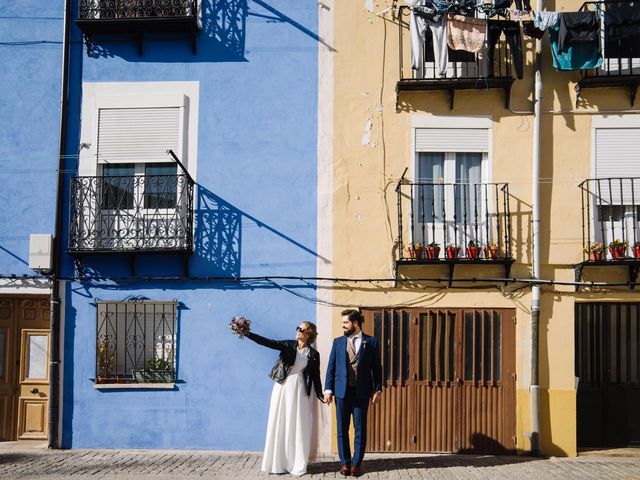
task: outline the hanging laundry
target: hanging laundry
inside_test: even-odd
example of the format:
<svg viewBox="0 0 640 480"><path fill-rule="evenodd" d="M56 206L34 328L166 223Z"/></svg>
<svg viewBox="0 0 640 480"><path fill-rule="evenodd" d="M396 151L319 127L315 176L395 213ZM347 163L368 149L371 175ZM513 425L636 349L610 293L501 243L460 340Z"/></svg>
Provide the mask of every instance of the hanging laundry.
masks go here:
<svg viewBox="0 0 640 480"><path fill-rule="evenodd" d="M535 39L539 39L543 38L545 32L535 27L534 21L523 21L523 33L529 37Z"/></svg>
<svg viewBox="0 0 640 480"><path fill-rule="evenodd" d="M494 9L508 9L511 5L513 2L513 0L494 0L493 5Z"/></svg>
<svg viewBox="0 0 640 480"><path fill-rule="evenodd" d="M628 4L624 4L608 2L604 14L605 33L604 38L605 42L604 53L606 58L635 58L640 57L640 5Z"/></svg>
<svg viewBox="0 0 640 480"><path fill-rule="evenodd" d="M478 52L483 48L486 36L487 28L487 20L476 18L450 14L448 18L448 43L449 47L455 50L463 50L474 53Z"/></svg>
<svg viewBox="0 0 640 480"><path fill-rule="evenodd" d="M516 73L518 79L523 78L523 56L521 35L519 23L515 21L499 20L488 20L487 33L488 60L489 76L494 76L495 47L502 33L504 33L510 50L513 63Z"/></svg>
<svg viewBox="0 0 640 480"><path fill-rule="evenodd" d="M533 19L534 25L538 30L544 31L551 27L558 25L560 16L559 12L539 11L534 14Z"/></svg>
<svg viewBox="0 0 640 480"><path fill-rule="evenodd" d="M564 52L571 46L578 44L592 44L598 47L598 31L599 29L598 20L595 12L587 12L581 12L561 13L560 16L558 40L558 50Z"/></svg>
<svg viewBox="0 0 640 480"><path fill-rule="evenodd" d="M515 0L517 10L524 11L528 12L531 11L530 0Z"/></svg>
<svg viewBox="0 0 640 480"><path fill-rule="evenodd" d="M569 71L598 68L602 63L602 58L597 44L589 43L577 43L569 45L566 51L560 51L558 45L558 41L560 26L549 27L549 35L553 59L553 64L556 69L563 71Z"/></svg>
<svg viewBox="0 0 640 480"><path fill-rule="evenodd" d="M415 5L410 14L411 57L412 69L419 70L424 67L424 51L427 33L427 26L431 30L434 55L436 65L439 76L445 76L448 62L448 57L447 36L446 32L447 26L447 20L446 16L436 12L421 10L421 7L425 7L425 2L421 0L413 1L407 0L407 3Z"/></svg>

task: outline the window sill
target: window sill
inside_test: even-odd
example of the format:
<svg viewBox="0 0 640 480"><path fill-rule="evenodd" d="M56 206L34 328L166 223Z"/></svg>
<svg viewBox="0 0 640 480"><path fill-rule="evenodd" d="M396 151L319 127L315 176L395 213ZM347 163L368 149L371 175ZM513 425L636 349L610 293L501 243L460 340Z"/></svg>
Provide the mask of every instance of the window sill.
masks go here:
<svg viewBox="0 0 640 480"><path fill-rule="evenodd" d="M94 384L92 388L99 390L146 390L150 389L157 390L170 390L175 388L176 383L133 383L123 384L114 383L112 384Z"/></svg>

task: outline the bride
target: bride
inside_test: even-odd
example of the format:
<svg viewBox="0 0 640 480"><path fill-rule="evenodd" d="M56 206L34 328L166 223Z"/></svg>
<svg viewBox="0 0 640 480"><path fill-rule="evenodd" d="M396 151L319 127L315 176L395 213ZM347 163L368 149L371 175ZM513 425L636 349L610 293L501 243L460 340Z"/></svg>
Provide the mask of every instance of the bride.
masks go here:
<svg viewBox="0 0 640 480"><path fill-rule="evenodd" d="M275 382L272 391L264 453L261 470L272 473L290 473L294 475L305 475L311 453L314 412L314 399L311 395L312 387L316 397L323 402L322 388L320 377L320 359L318 351L311 346L318 335L316 325L305 320L296 329L296 340L271 340L249 331L244 335L258 344L280 351L279 358L269 375Z"/></svg>

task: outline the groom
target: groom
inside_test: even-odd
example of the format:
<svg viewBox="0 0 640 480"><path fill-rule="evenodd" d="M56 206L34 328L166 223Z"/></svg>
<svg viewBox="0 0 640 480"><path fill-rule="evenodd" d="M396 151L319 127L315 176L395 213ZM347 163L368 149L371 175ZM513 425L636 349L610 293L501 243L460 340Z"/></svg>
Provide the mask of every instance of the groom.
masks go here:
<svg viewBox="0 0 640 480"><path fill-rule="evenodd" d="M342 312L342 327L344 336L334 339L326 373L324 401L329 404L336 398L337 434L338 451L341 463L340 473L345 476L361 476L360 466L364 456L366 444L367 413L370 397L373 404L378 400L382 387L379 341L374 337L366 335L362 332L364 317L358 310L349 309ZM349 437L349 426L352 414L354 423L355 436L354 441L354 456L351 456Z"/></svg>

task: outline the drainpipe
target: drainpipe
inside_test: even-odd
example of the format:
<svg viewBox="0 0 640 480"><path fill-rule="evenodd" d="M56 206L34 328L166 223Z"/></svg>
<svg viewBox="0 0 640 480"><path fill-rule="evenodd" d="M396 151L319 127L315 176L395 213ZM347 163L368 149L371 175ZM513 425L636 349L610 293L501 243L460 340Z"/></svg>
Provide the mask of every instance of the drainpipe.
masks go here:
<svg viewBox="0 0 640 480"><path fill-rule="evenodd" d="M59 130L59 153L56 192L56 199L52 261L52 286L50 310L50 320L51 342L49 361L50 392L49 399L48 424L48 447L55 449L60 448L59 427L61 404L60 400L61 382L60 340L61 342L60 319L61 315L60 308L60 255L62 228L62 218L64 179L67 125L68 87L70 35L71 0L64 0L63 58L62 63Z"/></svg>
<svg viewBox="0 0 640 480"><path fill-rule="evenodd" d="M532 278L536 280L540 279L540 142L541 107L542 89L542 39L536 39L535 48L535 77L534 100L533 137L532 194L533 217L532 254L533 258L532 265ZM531 435L530 439L531 445L531 455L540 456L539 393L539 373L538 369L539 357L539 345L540 289L540 285L536 283L532 286L531 315L531 377L530 381ZM538 9L543 11L543 0L538 0Z"/></svg>

